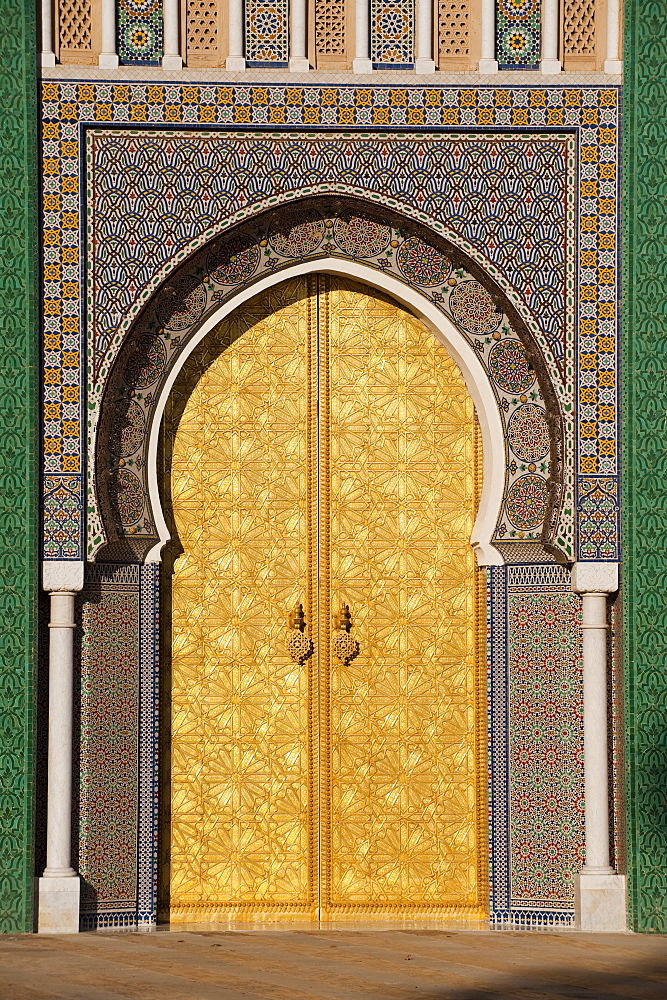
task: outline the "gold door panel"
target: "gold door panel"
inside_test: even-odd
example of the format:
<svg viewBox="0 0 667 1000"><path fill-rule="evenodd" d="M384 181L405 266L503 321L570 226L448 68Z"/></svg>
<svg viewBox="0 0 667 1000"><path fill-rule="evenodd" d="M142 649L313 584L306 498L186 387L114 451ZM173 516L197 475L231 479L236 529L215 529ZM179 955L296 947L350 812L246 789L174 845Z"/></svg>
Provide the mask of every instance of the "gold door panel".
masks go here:
<svg viewBox="0 0 667 1000"><path fill-rule="evenodd" d="M293 663L285 646L286 611L310 589L307 540L310 532L308 375L309 302L303 282L291 282L249 304L217 327L207 340L206 354L189 367L204 372L191 390L192 376L181 380L181 393L189 394L175 436L172 459L172 509L183 554L177 559L172 584L171 876L170 883L171 920L212 920L243 911L316 915L317 875L313 841L313 775L311 666Z"/></svg>
<svg viewBox="0 0 667 1000"><path fill-rule="evenodd" d="M469 540L474 522L476 465L474 409L461 375L444 348L421 322L393 303L352 284L333 282L321 295L320 315L326 314L328 337L321 339L321 365L330 372L329 396L331 457L330 552L332 601L349 603L360 653L347 665L332 657L327 707L329 758L323 778L322 908L328 916L383 911L409 913L480 907L479 780L475 567Z"/></svg>
<svg viewBox="0 0 667 1000"><path fill-rule="evenodd" d="M315 917L484 915L486 890L480 674L481 627L477 578L469 541L476 508L480 462L472 402L457 368L426 326L396 304L362 286L322 275L287 282L252 301L215 328L178 383L165 422L166 451L171 451L171 502L181 551L172 578L171 715L169 907L171 921ZM290 646L289 614L303 604L305 636ZM351 627L341 629L340 603L350 605Z"/></svg>

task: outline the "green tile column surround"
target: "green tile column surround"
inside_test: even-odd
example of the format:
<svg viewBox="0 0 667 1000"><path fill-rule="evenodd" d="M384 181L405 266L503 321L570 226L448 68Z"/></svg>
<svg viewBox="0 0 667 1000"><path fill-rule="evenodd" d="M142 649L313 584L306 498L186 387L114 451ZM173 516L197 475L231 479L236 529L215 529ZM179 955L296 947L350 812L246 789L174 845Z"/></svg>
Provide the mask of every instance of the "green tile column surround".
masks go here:
<svg viewBox="0 0 667 1000"><path fill-rule="evenodd" d="M625 6L624 153L624 320L623 389L624 421L623 535L624 549L624 650L626 677L626 732L628 855L630 926L637 931L667 933L667 215L664 208L667 191L667 0L629 0Z"/></svg>
<svg viewBox="0 0 667 1000"><path fill-rule="evenodd" d="M0 253L0 798L0 932L17 932L33 930L34 748L34 691L37 573L37 349L38 325L36 303L37 259L36 214L37 183L36 134L35 4L29 0L0 0Z"/></svg>

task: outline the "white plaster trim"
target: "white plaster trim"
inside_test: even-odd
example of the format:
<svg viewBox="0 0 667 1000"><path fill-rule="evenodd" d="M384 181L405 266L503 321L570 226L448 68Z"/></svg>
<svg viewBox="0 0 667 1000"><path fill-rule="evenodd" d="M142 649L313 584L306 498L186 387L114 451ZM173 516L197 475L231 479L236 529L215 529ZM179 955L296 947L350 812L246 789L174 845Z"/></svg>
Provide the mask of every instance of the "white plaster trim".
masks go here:
<svg viewBox="0 0 667 1000"><path fill-rule="evenodd" d="M618 564L610 562L577 562L573 564L571 575L571 586L574 593L591 593L610 594L618 591Z"/></svg>
<svg viewBox="0 0 667 1000"><path fill-rule="evenodd" d="M68 592L76 592L83 589L84 579L84 563L80 561L42 561L42 583L44 591L53 592L63 591Z"/></svg>
<svg viewBox="0 0 667 1000"><path fill-rule="evenodd" d="M460 369L476 408L483 444L483 485L477 517L470 540L480 566L501 565L504 561L500 552L490 543L503 499L506 475L505 443L502 422L495 397L487 375L472 347L458 330L426 296L395 278L359 262L325 258L300 263L268 275L249 288L244 289L209 316L181 353L162 389L151 424L147 459L150 502L160 540L147 554L145 562L160 562L162 548L170 537L163 511L157 474L158 439L164 410L175 381L188 358L203 339L219 322L245 302L273 286L298 276L318 272L354 278L391 296L418 316L447 349Z"/></svg>

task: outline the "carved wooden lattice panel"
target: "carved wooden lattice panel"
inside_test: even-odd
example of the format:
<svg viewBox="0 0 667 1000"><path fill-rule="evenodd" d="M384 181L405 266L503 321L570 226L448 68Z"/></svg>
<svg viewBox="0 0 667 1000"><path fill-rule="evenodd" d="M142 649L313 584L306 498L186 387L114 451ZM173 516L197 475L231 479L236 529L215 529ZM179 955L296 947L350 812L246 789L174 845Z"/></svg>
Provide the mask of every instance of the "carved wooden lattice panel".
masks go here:
<svg viewBox="0 0 667 1000"><path fill-rule="evenodd" d="M470 44L471 39L470 10L470 0L439 0L438 7L438 57L439 65L452 70L469 68Z"/></svg>
<svg viewBox="0 0 667 1000"><path fill-rule="evenodd" d="M101 0L58 0L56 11L57 24L56 31L56 54L62 63L96 64L101 48Z"/></svg>
<svg viewBox="0 0 667 1000"><path fill-rule="evenodd" d="M221 65L223 60L223 41L222 4L217 0L187 0L185 32L186 38L186 61L189 66L214 66Z"/></svg>
<svg viewBox="0 0 667 1000"><path fill-rule="evenodd" d="M315 64L317 68L348 68L349 63L348 42L348 5L347 0L315 0L314 13Z"/></svg>
<svg viewBox="0 0 667 1000"><path fill-rule="evenodd" d="M459 371L430 331L398 305L360 285L320 276L295 280L259 297L219 325L189 363L167 415L166 438L172 441L172 504L181 554L175 564L172 595L171 920L185 921L271 914L279 917L414 913L483 915L485 907L480 683L476 573L469 541L476 506L478 460L473 407ZM349 636L331 620L343 600L351 605L352 628ZM288 630L288 615L301 603L307 628L303 634ZM343 638L357 655L338 659Z"/></svg>
<svg viewBox="0 0 667 1000"><path fill-rule="evenodd" d="M565 68L576 69L596 69L597 0L565 0L563 11L563 55Z"/></svg>

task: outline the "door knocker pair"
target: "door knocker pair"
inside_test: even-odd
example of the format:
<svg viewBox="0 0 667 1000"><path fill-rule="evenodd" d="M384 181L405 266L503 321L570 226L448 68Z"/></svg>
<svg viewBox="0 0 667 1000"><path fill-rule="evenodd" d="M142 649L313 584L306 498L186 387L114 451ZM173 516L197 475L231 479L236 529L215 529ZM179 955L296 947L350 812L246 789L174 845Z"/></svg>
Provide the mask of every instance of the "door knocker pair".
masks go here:
<svg viewBox="0 0 667 1000"><path fill-rule="evenodd" d="M342 604L339 613L333 615L332 650L334 654L344 665L348 665L360 652L359 643L349 634L353 624L348 604ZM303 664L314 653L314 646L312 640L305 634L306 620L303 605L299 603L288 616L288 627L290 631L287 641L287 650L293 662Z"/></svg>

